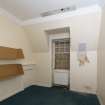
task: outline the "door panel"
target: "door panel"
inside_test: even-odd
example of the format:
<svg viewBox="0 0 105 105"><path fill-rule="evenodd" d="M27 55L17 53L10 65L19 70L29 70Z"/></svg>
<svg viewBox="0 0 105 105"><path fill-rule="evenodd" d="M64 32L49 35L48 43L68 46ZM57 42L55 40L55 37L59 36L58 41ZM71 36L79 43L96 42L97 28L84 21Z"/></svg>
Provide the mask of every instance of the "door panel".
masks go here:
<svg viewBox="0 0 105 105"><path fill-rule="evenodd" d="M53 71L54 79L54 84L59 85L64 85L68 86L69 81L68 77L69 79L69 71L67 70L55 70Z"/></svg>
<svg viewBox="0 0 105 105"><path fill-rule="evenodd" d="M52 48L53 46L52 50L53 52L52 51L53 55L53 59L52 57L53 63L53 84L58 85L70 86L69 85L69 78L70 64L70 44L69 39L65 38L67 39L62 39L54 40L52 44L53 45Z"/></svg>

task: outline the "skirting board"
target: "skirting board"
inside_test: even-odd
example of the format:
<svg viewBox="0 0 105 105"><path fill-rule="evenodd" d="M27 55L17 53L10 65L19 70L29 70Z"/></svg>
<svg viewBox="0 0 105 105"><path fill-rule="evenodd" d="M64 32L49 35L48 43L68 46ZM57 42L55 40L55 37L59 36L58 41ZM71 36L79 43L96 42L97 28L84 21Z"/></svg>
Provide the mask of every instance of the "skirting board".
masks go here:
<svg viewBox="0 0 105 105"><path fill-rule="evenodd" d="M17 91L17 90L10 94L6 95L2 97L0 97L0 102L7 99L12 96L24 90L23 88L21 89Z"/></svg>
<svg viewBox="0 0 105 105"><path fill-rule="evenodd" d="M104 105L100 96L98 95L97 94L100 104L103 105Z"/></svg>
<svg viewBox="0 0 105 105"><path fill-rule="evenodd" d="M96 91L90 91L79 89L75 89L71 87L70 88L69 90L72 91L74 91L82 93L94 94L95 96L97 94Z"/></svg>
<svg viewBox="0 0 105 105"><path fill-rule="evenodd" d="M34 85L46 87L52 87L52 84L48 82L39 82L39 81L31 85Z"/></svg>
<svg viewBox="0 0 105 105"><path fill-rule="evenodd" d="M23 88L20 88L20 89L13 92L4 96L0 97L0 102L7 99L12 96L22 91L26 88L33 85L42 86L46 87L50 87L52 86L48 83L45 83L40 82L36 83L33 83L26 87L23 86Z"/></svg>

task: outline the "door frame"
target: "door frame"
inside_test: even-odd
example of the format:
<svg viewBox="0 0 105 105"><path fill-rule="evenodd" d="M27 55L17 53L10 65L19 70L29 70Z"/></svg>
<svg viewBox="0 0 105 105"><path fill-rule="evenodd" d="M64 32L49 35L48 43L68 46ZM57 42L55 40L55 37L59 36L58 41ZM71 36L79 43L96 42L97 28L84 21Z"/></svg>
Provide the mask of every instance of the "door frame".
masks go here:
<svg viewBox="0 0 105 105"><path fill-rule="evenodd" d="M69 38L70 40L70 32L69 35L60 35L58 34L54 35L50 35L49 38L49 50L50 56L51 70L51 86L54 86L53 82L54 83L53 79L54 81L54 76L53 73L54 75L53 70L53 56L51 55L53 55L52 51L53 53L52 48L53 50L53 45L52 44L54 43L52 43L54 39L60 39ZM70 71L69 69L68 81L68 83L69 81L68 86L70 90Z"/></svg>

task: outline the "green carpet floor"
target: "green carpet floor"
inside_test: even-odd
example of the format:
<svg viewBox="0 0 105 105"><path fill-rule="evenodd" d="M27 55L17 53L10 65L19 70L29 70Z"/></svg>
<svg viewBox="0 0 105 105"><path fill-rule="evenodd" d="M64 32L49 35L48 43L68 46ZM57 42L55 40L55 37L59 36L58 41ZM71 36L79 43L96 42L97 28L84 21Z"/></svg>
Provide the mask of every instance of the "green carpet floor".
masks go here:
<svg viewBox="0 0 105 105"><path fill-rule="evenodd" d="M49 88L36 86L32 86L19 93L13 96L2 102L0 102L0 105L100 105L96 95L87 94L79 93L71 91L69 91L65 89L55 88Z"/></svg>

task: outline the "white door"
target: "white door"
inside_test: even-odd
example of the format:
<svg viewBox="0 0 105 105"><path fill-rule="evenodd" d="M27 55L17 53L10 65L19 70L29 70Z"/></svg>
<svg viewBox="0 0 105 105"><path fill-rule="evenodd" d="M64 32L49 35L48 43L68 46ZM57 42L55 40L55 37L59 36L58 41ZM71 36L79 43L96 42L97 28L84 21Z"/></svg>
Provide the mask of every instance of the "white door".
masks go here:
<svg viewBox="0 0 105 105"><path fill-rule="evenodd" d="M54 85L58 85L69 86L69 82L70 76L69 78L70 66L70 43L69 39L65 38L66 39L60 39L54 40L52 41L53 45L52 48L53 46L52 54L53 52L53 83Z"/></svg>

